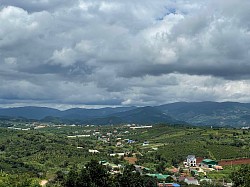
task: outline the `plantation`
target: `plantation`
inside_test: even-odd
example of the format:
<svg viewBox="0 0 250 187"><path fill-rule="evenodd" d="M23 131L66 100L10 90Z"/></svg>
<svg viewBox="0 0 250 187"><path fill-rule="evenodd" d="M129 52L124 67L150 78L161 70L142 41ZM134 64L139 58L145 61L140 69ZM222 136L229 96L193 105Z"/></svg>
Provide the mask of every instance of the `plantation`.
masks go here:
<svg viewBox="0 0 250 187"><path fill-rule="evenodd" d="M20 181L23 183L28 183L34 186L43 179L52 181L57 178L60 172L64 177L75 167L80 171L90 160L104 161L110 163L124 165L129 164L123 157L134 157L136 164L146 167L152 173L156 172L170 174L166 169L167 168L182 166L182 162L191 154L197 157L213 159L219 161L225 159L250 158L250 132L246 130L221 128L213 129L179 125L175 126L169 125L156 125L151 128L132 129L127 125L111 126L57 126L50 124L40 128L36 128L32 124L29 130L18 130L8 129L6 125L0 128L0 169L1 173L0 180L0 187L2 182L6 184L11 181ZM211 172L207 176L213 179L228 179L233 168L227 167L221 173ZM18 123L13 126L20 128L27 128L27 124ZM88 150L96 150L98 153L92 153ZM115 155L122 152L123 156ZM128 140L134 140L129 144ZM18 178L22 175L22 180ZM113 154L116 156L109 156Z"/></svg>

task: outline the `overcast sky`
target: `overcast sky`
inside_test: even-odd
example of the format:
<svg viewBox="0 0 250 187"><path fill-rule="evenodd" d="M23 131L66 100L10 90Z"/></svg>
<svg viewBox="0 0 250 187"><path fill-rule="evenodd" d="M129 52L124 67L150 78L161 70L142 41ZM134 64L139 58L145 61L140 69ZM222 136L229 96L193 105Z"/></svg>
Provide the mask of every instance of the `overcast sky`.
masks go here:
<svg viewBox="0 0 250 187"><path fill-rule="evenodd" d="M108 0L104 1L100 0L0 0L0 107L29 105L54 107L58 108L79 107L147 105L157 105L180 101L227 101L250 102L250 0L244 0Z"/></svg>

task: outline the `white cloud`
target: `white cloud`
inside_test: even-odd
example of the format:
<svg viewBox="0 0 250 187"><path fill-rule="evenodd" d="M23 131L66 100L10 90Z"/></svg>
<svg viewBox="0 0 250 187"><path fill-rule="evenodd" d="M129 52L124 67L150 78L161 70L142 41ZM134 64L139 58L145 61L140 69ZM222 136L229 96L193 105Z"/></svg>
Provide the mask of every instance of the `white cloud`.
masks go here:
<svg viewBox="0 0 250 187"><path fill-rule="evenodd" d="M62 0L53 0L12 1L2 0L2 6L0 6L0 77L3 85L0 86L0 95L3 102L14 103L35 102L54 103L67 105L76 104L84 104L97 105L101 104L114 105L154 105L177 101L197 101L208 100L223 101L228 100L250 102L250 94L248 93L250 76L250 41L249 2L245 0L240 2L235 0L209 1L186 0L176 1L136 1Z"/></svg>
<svg viewBox="0 0 250 187"><path fill-rule="evenodd" d="M9 57L4 59L5 64L10 65L16 65L17 63L17 59L13 57Z"/></svg>

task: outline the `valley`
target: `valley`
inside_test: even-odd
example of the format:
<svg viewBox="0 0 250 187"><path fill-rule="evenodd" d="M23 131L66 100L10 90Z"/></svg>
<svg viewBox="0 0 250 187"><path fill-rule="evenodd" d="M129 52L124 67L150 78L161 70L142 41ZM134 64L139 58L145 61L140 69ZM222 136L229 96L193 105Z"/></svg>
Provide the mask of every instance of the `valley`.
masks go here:
<svg viewBox="0 0 250 187"><path fill-rule="evenodd" d="M12 121L5 120L0 122L0 168L2 173L0 179L0 184L12 179L12 182L22 181L20 177L31 185L47 181L46 186L64 186L69 172L81 170L86 164L95 160L103 165L111 176L116 176L123 171L129 164L133 164L135 170L140 172L142 176L150 176L157 174L171 176L176 183L181 182L178 178L182 177L196 177L198 182L202 179L206 178L218 183L232 183L230 176L231 172L242 164L249 164L250 152L250 129L217 127L201 127L186 125L173 125L169 124L149 125L137 125L133 124L113 125L75 125L34 122ZM194 156L201 161L205 159L212 159L217 161L222 166L224 170L218 171L211 169L202 168L206 173L200 173L196 176L191 174L191 169L183 164L189 154ZM236 161L240 159L245 160L245 162ZM59 175L65 179L59 180ZM232 164L224 164L228 162ZM168 180L164 177L164 181ZM158 183L162 181L161 178Z"/></svg>

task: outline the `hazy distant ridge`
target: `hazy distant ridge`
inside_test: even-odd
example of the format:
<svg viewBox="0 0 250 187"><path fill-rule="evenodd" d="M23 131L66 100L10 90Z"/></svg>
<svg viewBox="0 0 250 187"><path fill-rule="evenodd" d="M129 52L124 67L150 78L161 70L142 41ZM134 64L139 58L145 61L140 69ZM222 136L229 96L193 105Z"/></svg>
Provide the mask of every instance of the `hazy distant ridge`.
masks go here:
<svg viewBox="0 0 250 187"><path fill-rule="evenodd" d="M68 122L88 123L95 124L109 124L132 123L146 124L163 123L187 123L197 125L238 126L248 126L250 123L250 103L225 102L221 103L217 102L197 102L193 103L183 102L178 102L159 106L145 107L121 107L111 108L89 109L74 108L62 111L55 109L43 107L28 107L6 108L0 108L0 116L19 117L30 119L49 121Z"/></svg>

